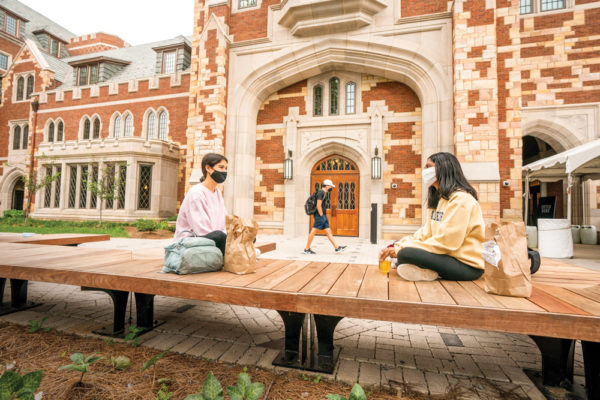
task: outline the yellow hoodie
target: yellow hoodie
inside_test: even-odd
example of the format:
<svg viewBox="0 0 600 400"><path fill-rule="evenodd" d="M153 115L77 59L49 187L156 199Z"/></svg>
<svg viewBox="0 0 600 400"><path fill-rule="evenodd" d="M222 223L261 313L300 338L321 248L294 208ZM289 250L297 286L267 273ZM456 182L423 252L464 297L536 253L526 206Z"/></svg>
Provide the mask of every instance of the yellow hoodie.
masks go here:
<svg viewBox="0 0 600 400"><path fill-rule="evenodd" d="M484 262L481 255L483 248L485 229L481 208L479 204L471 194L461 191L455 191L448 200L440 198L437 208L427 210L429 216L425 224L412 235L397 241L394 245L396 253L405 247L418 248L436 254L446 254L470 266L480 269L484 269Z"/></svg>

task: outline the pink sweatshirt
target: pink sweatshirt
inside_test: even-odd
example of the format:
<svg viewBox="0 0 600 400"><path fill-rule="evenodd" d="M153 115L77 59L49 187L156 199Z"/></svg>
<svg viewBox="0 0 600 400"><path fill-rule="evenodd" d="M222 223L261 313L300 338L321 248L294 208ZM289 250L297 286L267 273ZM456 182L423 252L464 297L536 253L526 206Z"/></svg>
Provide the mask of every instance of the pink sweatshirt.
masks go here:
<svg viewBox="0 0 600 400"><path fill-rule="evenodd" d="M226 229L225 218L227 213L221 191L217 188L213 193L202 184L197 184L192 187L186 195L180 208L176 224L175 238L179 238L182 231L187 230L192 230L197 236L202 236L214 231L220 230L226 233ZM192 236L188 232L181 237Z"/></svg>

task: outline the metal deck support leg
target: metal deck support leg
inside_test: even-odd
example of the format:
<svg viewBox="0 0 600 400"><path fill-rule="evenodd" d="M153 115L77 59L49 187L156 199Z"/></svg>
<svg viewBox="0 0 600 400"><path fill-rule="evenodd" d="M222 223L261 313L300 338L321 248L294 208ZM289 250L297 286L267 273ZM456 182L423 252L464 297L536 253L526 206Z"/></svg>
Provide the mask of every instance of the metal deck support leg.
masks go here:
<svg viewBox="0 0 600 400"><path fill-rule="evenodd" d="M129 292L116 290L82 287L82 290L102 291L108 294L111 298L113 302L113 322L112 329L110 326L106 326L92 332L104 336L123 338L125 335L125 321L128 298L129 298Z"/></svg>
<svg viewBox="0 0 600 400"><path fill-rule="evenodd" d="M27 298L28 280L10 279L11 287L11 301L10 305L5 305L2 301L4 294L4 290L6 282L6 278L0 278L0 315L4 315L15 312L20 311L39 306L41 303L28 302Z"/></svg>
<svg viewBox="0 0 600 400"><path fill-rule="evenodd" d="M301 313L282 311L278 311L284 323L285 331L285 344L284 349L280 354L273 362L273 365L294 368L302 368L302 364L300 358L300 340L302 327L306 314Z"/></svg>
<svg viewBox="0 0 600 400"><path fill-rule="evenodd" d="M547 386L563 387L568 389L572 387L573 381L574 351L575 341L570 339L562 339L531 335L531 337L541 351L542 359L542 368L543 384Z"/></svg>
<svg viewBox="0 0 600 400"><path fill-rule="evenodd" d="M582 341L582 346L584 362L586 389L587 394L589 399L600 399L600 343L594 342Z"/></svg>
<svg viewBox="0 0 600 400"><path fill-rule="evenodd" d="M344 317L339 317L319 315L315 314L314 319L316 327L318 343L318 355L314 369L318 371L330 374L333 373L336 362L334 355L334 349L333 338L335 329L337 325Z"/></svg>
<svg viewBox="0 0 600 400"><path fill-rule="evenodd" d="M154 320L153 312L154 310L154 295L145 294L139 293L135 293L136 307L136 326L142 329L138 336L150 331L165 322L161 322Z"/></svg>

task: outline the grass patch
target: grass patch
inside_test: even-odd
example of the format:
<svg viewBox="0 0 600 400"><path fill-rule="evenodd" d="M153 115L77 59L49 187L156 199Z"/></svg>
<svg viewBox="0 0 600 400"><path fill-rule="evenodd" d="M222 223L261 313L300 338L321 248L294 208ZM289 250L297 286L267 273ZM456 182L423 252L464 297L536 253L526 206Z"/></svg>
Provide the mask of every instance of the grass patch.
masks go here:
<svg viewBox="0 0 600 400"><path fill-rule="evenodd" d="M15 233L30 232L43 234L62 233L102 234L108 234L112 237L130 237L125 229L130 224L115 222L103 222L99 228L97 221L73 221L28 219L22 218L4 217L0 219L0 232L11 232Z"/></svg>

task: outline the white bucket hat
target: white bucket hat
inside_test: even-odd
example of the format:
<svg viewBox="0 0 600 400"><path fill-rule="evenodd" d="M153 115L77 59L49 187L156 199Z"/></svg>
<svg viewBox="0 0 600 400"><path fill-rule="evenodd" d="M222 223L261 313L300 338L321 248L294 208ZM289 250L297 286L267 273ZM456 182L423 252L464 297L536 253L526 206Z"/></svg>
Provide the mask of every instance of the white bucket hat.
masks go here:
<svg viewBox="0 0 600 400"><path fill-rule="evenodd" d="M326 179L325 181L324 179L322 186L325 186L336 187L330 179Z"/></svg>

